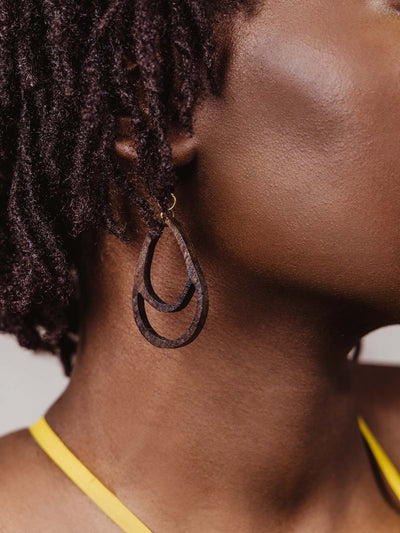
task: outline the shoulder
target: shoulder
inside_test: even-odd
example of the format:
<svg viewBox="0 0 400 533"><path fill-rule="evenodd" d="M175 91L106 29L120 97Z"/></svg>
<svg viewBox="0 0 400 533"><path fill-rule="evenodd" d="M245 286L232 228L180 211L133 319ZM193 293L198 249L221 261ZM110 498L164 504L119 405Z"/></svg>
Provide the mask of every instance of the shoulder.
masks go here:
<svg viewBox="0 0 400 533"><path fill-rule="evenodd" d="M27 429L23 429L6 435L0 438L0 470L1 474L0 493L0 501L2 502L0 512L0 530L3 532L12 532L25 527L29 530L29 524L24 519L24 515L29 510L31 499L30 494L35 493L35 481L34 477L35 473L36 451L30 442L30 435Z"/></svg>
<svg viewBox="0 0 400 533"><path fill-rule="evenodd" d="M385 366L365 364L353 364L352 369L354 386L357 398L358 411L364 418L374 434L396 467L400 470L400 366Z"/></svg>
<svg viewBox="0 0 400 533"><path fill-rule="evenodd" d="M0 533L7 533L36 532L45 533L49 532L66 533L84 531L108 532L117 530L110 524L108 519L80 490L43 451L35 441L27 428L0 437Z"/></svg>
<svg viewBox="0 0 400 533"><path fill-rule="evenodd" d="M2 474L0 487L0 491L5 492L5 489L9 490L19 482L22 476L17 475L18 471L22 473L28 474L27 465L33 462L36 450L29 443L30 435L27 429L22 429L8 434L0 438L0 470Z"/></svg>
<svg viewBox="0 0 400 533"><path fill-rule="evenodd" d="M65 505L65 494L62 474L57 471L32 437L29 430L25 428L6 435L0 438L0 503L0 533L15 533L23 531L50 531L49 524L58 523L58 518L63 516ZM58 531L62 530L57 525Z"/></svg>

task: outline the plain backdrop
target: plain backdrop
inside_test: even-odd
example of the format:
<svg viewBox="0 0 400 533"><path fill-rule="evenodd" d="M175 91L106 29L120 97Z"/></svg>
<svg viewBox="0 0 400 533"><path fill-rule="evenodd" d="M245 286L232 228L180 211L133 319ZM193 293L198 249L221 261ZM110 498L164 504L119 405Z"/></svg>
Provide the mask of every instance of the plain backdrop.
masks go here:
<svg viewBox="0 0 400 533"><path fill-rule="evenodd" d="M11 336L0 334L0 435L30 425L45 412L48 407L62 392L67 385L69 379L64 376L61 364L57 358L51 355L34 353L21 348ZM376 363L384 365L400 365L400 325L381 328L367 335L363 339L360 361L365 364Z"/></svg>

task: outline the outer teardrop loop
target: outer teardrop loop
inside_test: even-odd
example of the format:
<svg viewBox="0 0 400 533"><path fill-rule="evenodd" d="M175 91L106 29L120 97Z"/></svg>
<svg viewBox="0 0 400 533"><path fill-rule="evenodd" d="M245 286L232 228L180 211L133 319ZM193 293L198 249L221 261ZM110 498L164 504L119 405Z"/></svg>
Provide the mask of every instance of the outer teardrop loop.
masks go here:
<svg viewBox="0 0 400 533"><path fill-rule="evenodd" d="M152 285L150 276L151 266L156 246L162 234L164 228L157 234L149 232L146 237L140 254L134 279L134 284L132 296L132 304L135 321L143 336L152 344L158 347L175 348L189 344L198 336L206 320L209 302L207 285L192 245L181 226L176 220L167 216L164 218L165 228L167 225L175 238L183 255L187 271L187 281L181 294L175 302L167 303L157 295ZM158 334L151 325L148 319L145 307L145 301L158 311L169 313L180 311L188 305L195 293L196 297L196 308L195 315L191 324L185 333L176 339L169 339Z"/></svg>

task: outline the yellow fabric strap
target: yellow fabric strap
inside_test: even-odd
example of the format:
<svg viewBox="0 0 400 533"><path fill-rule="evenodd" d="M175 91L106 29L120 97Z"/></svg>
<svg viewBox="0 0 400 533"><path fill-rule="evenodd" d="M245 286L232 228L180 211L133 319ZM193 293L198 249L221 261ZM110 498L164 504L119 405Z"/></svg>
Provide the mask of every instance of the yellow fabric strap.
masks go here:
<svg viewBox="0 0 400 533"><path fill-rule="evenodd" d="M151 533L151 531L108 489L90 472L66 446L48 424L44 416L30 426L29 430L33 437L40 446L47 454L59 467L102 511L126 533Z"/></svg>
<svg viewBox="0 0 400 533"><path fill-rule="evenodd" d="M33 437L43 450L76 485L115 523L126 533L152 533L122 502L93 475L66 446L48 424L44 415L28 428ZM400 502L400 475L388 457L371 432L363 418L359 415L358 420L359 428L389 485Z"/></svg>
<svg viewBox="0 0 400 533"><path fill-rule="evenodd" d="M400 475L382 448L373 435L363 418L359 415L358 420L359 428L367 443L391 489L400 501Z"/></svg>

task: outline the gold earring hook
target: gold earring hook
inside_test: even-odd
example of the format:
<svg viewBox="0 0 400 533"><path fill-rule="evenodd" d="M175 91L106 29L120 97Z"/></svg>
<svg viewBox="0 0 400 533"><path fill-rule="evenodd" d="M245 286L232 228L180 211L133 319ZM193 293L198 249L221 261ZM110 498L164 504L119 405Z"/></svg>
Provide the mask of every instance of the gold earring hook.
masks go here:
<svg viewBox="0 0 400 533"><path fill-rule="evenodd" d="M174 217L174 212L173 210L176 204L176 196L172 192L170 193L173 199L173 202L172 205L166 210L170 212L171 217ZM161 219L164 224L165 224L165 214L162 210L162 208L159 202L157 200L157 203L161 211L160 216Z"/></svg>

